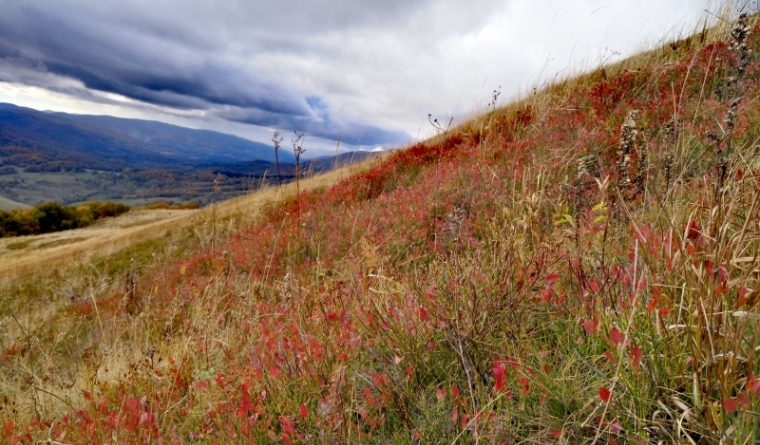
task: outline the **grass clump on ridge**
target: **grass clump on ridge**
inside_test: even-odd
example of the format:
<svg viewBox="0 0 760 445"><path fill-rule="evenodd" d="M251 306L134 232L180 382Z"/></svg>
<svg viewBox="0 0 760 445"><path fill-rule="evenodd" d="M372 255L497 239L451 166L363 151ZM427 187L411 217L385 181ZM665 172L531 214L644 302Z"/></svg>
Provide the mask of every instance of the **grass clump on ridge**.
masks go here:
<svg viewBox="0 0 760 445"><path fill-rule="evenodd" d="M328 188L302 193L269 211L253 224L230 229L213 243L195 243L194 252L167 266L146 268L127 290L114 286L51 314L46 329L3 336L0 382L4 396L0 419L5 441L12 443L54 440L70 443L561 443L753 443L757 438L760 383L757 264L760 240L758 68L759 28L754 17L741 16L721 38L689 40L633 69L609 70L547 89L541 94L382 160L375 168Z"/></svg>

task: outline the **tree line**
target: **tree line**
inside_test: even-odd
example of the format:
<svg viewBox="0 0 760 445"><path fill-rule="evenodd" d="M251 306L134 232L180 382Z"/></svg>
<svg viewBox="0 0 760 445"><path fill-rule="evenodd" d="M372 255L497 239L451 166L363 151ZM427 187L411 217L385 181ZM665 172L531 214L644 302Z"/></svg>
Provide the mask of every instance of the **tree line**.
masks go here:
<svg viewBox="0 0 760 445"><path fill-rule="evenodd" d="M89 226L99 219L117 216L129 211L130 207L124 204L109 201L104 203L95 201L76 206L65 206L55 202L47 202L25 210L19 209L8 211L0 211L0 237L6 237L41 234L73 229Z"/></svg>

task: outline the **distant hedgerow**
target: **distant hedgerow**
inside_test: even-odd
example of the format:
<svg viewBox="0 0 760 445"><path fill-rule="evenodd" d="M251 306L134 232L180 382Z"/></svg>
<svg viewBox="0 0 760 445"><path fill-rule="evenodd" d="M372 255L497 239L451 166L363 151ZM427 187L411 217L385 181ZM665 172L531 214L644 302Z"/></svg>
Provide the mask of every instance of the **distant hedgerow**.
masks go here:
<svg viewBox="0 0 760 445"><path fill-rule="evenodd" d="M129 211L130 207L122 203L108 202L103 203L95 201L72 207L53 202L44 203L29 209L23 210L0 211L0 237L5 237L42 234L74 229L88 226L100 219L118 216Z"/></svg>

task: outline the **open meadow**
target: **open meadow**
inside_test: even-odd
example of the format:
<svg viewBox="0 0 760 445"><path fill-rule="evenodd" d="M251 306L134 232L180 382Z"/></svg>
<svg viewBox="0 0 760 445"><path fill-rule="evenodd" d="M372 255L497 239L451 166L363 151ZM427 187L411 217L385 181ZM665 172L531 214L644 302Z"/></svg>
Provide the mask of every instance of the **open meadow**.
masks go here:
<svg viewBox="0 0 760 445"><path fill-rule="evenodd" d="M744 16L581 76L549 84L502 108L490 107L488 112L424 142L368 162L190 212L146 213L143 220L114 219L111 224L53 236L3 241L0 250L0 437L5 443L114 444L364 443L605 444L754 444L760 441L760 29L757 16Z"/></svg>

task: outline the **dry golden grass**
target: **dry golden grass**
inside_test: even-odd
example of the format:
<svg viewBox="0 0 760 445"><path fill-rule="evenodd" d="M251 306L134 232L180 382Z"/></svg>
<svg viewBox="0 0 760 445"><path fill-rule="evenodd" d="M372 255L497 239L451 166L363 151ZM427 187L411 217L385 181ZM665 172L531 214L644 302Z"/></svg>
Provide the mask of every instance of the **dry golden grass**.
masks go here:
<svg viewBox="0 0 760 445"><path fill-rule="evenodd" d="M171 223L189 216L194 211L180 210L153 210L143 211L137 210L86 228L40 235L5 238L0 240L0 275L6 275L13 272L32 268L41 263L55 262L63 258L70 259L72 256L79 260L89 258L94 254L99 255L107 254L133 239L142 239L150 236Z"/></svg>
<svg viewBox="0 0 760 445"><path fill-rule="evenodd" d="M218 218L227 218L234 215L244 214L248 218L255 216L262 205L293 197L296 193L296 183L290 183L282 186L282 191L276 186L272 186L241 197L228 200L218 204L216 210ZM301 188L305 191L328 187L362 172L366 171L388 154L384 156L332 170L301 181ZM209 217L212 208L203 209Z"/></svg>
<svg viewBox="0 0 760 445"><path fill-rule="evenodd" d="M0 288L9 291L23 282L46 282L63 277L79 290L73 299L96 299L110 290L121 288L120 279L101 277L89 284L79 283L75 277L77 268L116 258L124 250L145 242L167 243L162 241L200 227L205 236L213 224L223 231L229 232L230 226L239 227L255 223L265 207L295 197L297 186L293 183L281 187L273 186L199 210L161 210L133 211L87 228L49 234L0 240ZM33 368L19 367L17 374L33 380L33 397L19 389L13 381L0 381L0 394L4 394L21 410L32 410L44 405L46 413L66 409L83 401L82 393L93 390L93 383L104 384L116 381L129 374L131 364L140 362L146 348L152 345L150 337L155 333L145 330L143 318L137 317L121 330L116 330L105 320L99 320L98 326L91 335L94 346L85 348L81 365L75 372L55 372L42 380ZM72 302L68 297L38 304L30 301L10 309L0 317L4 333L1 339L5 346L14 342L24 343L51 320L57 319L58 338L64 343L82 326L60 311ZM308 178L301 182L301 191L328 187L369 169L377 162L376 158ZM192 352L187 339L178 337L157 346L157 356L186 357ZM130 331L134 337L132 342L119 341ZM58 364L45 360L43 368L54 369ZM227 332L230 338L218 336L218 340L232 341L234 334ZM204 320L208 314L198 314L197 319ZM159 366L164 369L168 364L164 362Z"/></svg>
<svg viewBox="0 0 760 445"><path fill-rule="evenodd" d="M0 277L15 278L42 266L79 264L114 254L125 247L161 236L168 230L177 230L213 218L222 220L234 217L245 223L253 221L264 205L295 196L296 184L283 185L282 190L277 187L269 187L238 198L231 199L201 210L143 210L133 211L119 217L105 220L101 223L85 228L48 234L0 239ZM375 159L337 169L303 180L301 186L305 190L327 187L371 167Z"/></svg>

